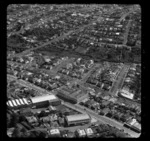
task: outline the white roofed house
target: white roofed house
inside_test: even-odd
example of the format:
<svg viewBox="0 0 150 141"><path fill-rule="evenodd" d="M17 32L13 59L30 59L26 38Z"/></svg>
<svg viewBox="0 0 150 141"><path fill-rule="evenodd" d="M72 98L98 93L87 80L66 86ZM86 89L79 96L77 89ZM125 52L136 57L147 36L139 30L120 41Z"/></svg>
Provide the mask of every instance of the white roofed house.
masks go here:
<svg viewBox="0 0 150 141"><path fill-rule="evenodd" d="M87 136L90 137L94 134L93 130L90 128L86 128L88 129L85 129Z"/></svg>
<svg viewBox="0 0 150 141"><path fill-rule="evenodd" d="M116 35L120 35L120 33L118 32L116 32Z"/></svg>
<svg viewBox="0 0 150 141"><path fill-rule="evenodd" d="M50 129L52 130L48 130L48 133L50 137L60 137L61 135L59 129Z"/></svg>
<svg viewBox="0 0 150 141"><path fill-rule="evenodd" d="M122 96L129 99L133 99L134 95L134 94L129 92L129 91L130 90L122 89L119 94L119 96Z"/></svg>
<svg viewBox="0 0 150 141"><path fill-rule="evenodd" d="M48 56L44 56L44 58L46 62L50 62L51 60Z"/></svg>
<svg viewBox="0 0 150 141"><path fill-rule="evenodd" d="M84 129L79 129L76 131L77 135L77 136L81 137L85 137L86 135L86 133Z"/></svg>

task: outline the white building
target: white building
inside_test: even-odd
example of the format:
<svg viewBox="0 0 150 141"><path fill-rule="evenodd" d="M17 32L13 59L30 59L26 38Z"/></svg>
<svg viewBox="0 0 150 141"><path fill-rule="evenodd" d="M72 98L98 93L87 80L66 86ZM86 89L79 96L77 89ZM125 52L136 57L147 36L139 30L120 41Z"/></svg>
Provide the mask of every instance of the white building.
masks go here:
<svg viewBox="0 0 150 141"><path fill-rule="evenodd" d="M56 96L51 94L52 95L45 95L34 97L31 98L31 102L34 103L40 103L41 102L54 100L58 99Z"/></svg>
<svg viewBox="0 0 150 141"><path fill-rule="evenodd" d="M66 120L68 125L73 124L78 124L89 123L91 120L90 116L86 114L78 114L76 115L72 115L66 116Z"/></svg>
<svg viewBox="0 0 150 141"><path fill-rule="evenodd" d="M92 129L90 128L86 128L88 129L85 129L87 136L90 136L94 134Z"/></svg>
<svg viewBox="0 0 150 141"><path fill-rule="evenodd" d="M18 108L22 106L26 106L29 105L29 104L26 98L21 98L23 99L16 99L10 100L6 103L7 105L8 106L12 108Z"/></svg>
<svg viewBox="0 0 150 141"><path fill-rule="evenodd" d="M50 129L52 130L48 130L48 134L54 136L60 136L60 132L59 129Z"/></svg>
<svg viewBox="0 0 150 141"><path fill-rule="evenodd" d="M57 105L61 104L61 102L55 95L51 94L52 95L44 95L30 98L32 105L32 106L37 107L44 107L47 106L45 107L49 106L49 104L56 106Z"/></svg>
<svg viewBox="0 0 150 141"><path fill-rule="evenodd" d="M86 135L86 131L85 133L84 129L78 129L77 132L78 136L81 137L85 137Z"/></svg>
<svg viewBox="0 0 150 141"><path fill-rule="evenodd" d="M133 99L134 95L135 94L133 94L128 91L124 89L123 88L120 92L121 96L131 99Z"/></svg>

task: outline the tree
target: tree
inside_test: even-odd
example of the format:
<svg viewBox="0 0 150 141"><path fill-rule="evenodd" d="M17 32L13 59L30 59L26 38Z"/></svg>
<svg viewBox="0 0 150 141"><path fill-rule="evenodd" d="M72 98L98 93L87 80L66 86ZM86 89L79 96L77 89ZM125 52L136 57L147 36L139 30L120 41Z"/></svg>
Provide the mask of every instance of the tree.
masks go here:
<svg viewBox="0 0 150 141"><path fill-rule="evenodd" d="M42 117L46 116L46 113L43 109L38 116L39 118Z"/></svg>
<svg viewBox="0 0 150 141"><path fill-rule="evenodd" d="M45 59L41 56L36 56L35 60L36 58L36 63L40 66L45 63Z"/></svg>
<svg viewBox="0 0 150 141"><path fill-rule="evenodd" d="M39 137L44 138L46 137L47 133L43 131L41 131L39 135Z"/></svg>
<svg viewBox="0 0 150 141"><path fill-rule="evenodd" d="M12 115L11 125L14 126L18 123L19 119L19 118L18 114L14 113Z"/></svg>
<svg viewBox="0 0 150 141"><path fill-rule="evenodd" d="M19 130L24 133L28 130L24 127L21 128L23 129Z"/></svg>
<svg viewBox="0 0 150 141"><path fill-rule="evenodd" d="M107 136L107 132L104 132L100 134L100 137L105 138Z"/></svg>
<svg viewBox="0 0 150 141"><path fill-rule="evenodd" d="M19 123L23 121L27 121L26 117L24 115L20 115L19 118Z"/></svg>
<svg viewBox="0 0 150 141"><path fill-rule="evenodd" d="M116 138L122 138L126 137L126 134L122 132L122 133L119 131L118 131L114 134Z"/></svg>
<svg viewBox="0 0 150 141"><path fill-rule="evenodd" d="M59 117L62 117L63 115L62 111L59 111Z"/></svg>
<svg viewBox="0 0 150 141"><path fill-rule="evenodd" d="M24 121L20 123L27 128L29 130L33 128L33 126L31 124Z"/></svg>
<svg viewBox="0 0 150 141"><path fill-rule="evenodd" d="M11 126L10 125L12 119L11 115L7 113L7 128Z"/></svg>
<svg viewBox="0 0 150 141"><path fill-rule="evenodd" d="M32 137L35 138L37 136L32 132L30 132L30 136L28 137Z"/></svg>
<svg viewBox="0 0 150 141"><path fill-rule="evenodd" d="M22 133L21 133L19 128L15 128L13 132L12 137L22 137Z"/></svg>
<svg viewBox="0 0 150 141"><path fill-rule="evenodd" d="M26 137L24 138L29 137L31 136L31 133L27 131L26 131L22 133L22 137Z"/></svg>

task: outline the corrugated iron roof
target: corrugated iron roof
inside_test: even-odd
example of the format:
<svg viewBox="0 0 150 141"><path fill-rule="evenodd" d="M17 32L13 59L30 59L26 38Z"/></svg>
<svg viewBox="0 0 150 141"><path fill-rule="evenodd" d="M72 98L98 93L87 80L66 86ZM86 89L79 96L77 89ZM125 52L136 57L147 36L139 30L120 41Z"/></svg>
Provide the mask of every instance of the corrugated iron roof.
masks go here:
<svg viewBox="0 0 150 141"><path fill-rule="evenodd" d="M44 96L39 96L31 98L32 103L36 103L46 101L52 100L56 100L58 98L54 95L42 95Z"/></svg>
<svg viewBox="0 0 150 141"><path fill-rule="evenodd" d="M21 104L24 105L25 105L22 99L18 99Z"/></svg>
<svg viewBox="0 0 150 141"><path fill-rule="evenodd" d="M15 100L18 105L21 105L18 99Z"/></svg>
<svg viewBox="0 0 150 141"><path fill-rule="evenodd" d="M79 114L75 115L70 115L66 117L66 118L68 122L77 121L83 120L90 119L89 115L85 114Z"/></svg>
<svg viewBox="0 0 150 141"><path fill-rule="evenodd" d="M28 105L28 103L26 99L25 98L21 99L25 102L24 103Z"/></svg>
<svg viewBox="0 0 150 141"><path fill-rule="evenodd" d="M14 101L16 100L11 100L12 104L15 106L17 106L16 102Z"/></svg>

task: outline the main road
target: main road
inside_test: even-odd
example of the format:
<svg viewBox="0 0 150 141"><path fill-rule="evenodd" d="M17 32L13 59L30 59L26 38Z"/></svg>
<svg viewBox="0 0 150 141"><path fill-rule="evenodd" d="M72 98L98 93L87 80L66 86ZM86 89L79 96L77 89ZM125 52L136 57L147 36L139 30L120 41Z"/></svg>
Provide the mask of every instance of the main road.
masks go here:
<svg viewBox="0 0 150 141"><path fill-rule="evenodd" d="M123 45L126 45L128 38L129 30L131 26L131 20L129 20L127 26L126 25L126 30L124 34L124 38Z"/></svg>
<svg viewBox="0 0 150 141"><path fill-rule="evenodd" d="M62 104L73 109L82 113L86 113L90 115L92 117L99 121L100 123L109 124L112 126L114 126L120 129L124 129L124 132L129 134L133 137L139 137L139 134L136 133L124 127L123 128L123 124L116 121L105 116L101 116L96 113L93 111L87 108L77 104L75 105L68 103L63 101ZM7 74L8 78L13 80L17 80L19 84L20 83L22 85L29 87L39 92L47 94L53 94L50 92L46 91L46 90L36 86L30 83L23 80L18 80L17 77L10 75Z"/></svg>
<svg viewBox="0 0 150 141"><path fill-rule="evenodd" d="M129 65L125 65L125 63L117 77L116 78L116 79L113 83L112 87L110 91L110 93L112 96L116 96L114 95L117 93L117 89L118 91L121 87L124 79L125 78L129 68Z"/></svg>
<svg viewBox="0 0 150 141"><path fill-rule="evenodd" d="M101 123L106 124L108 124L115 127L119 129L123 129L125 133L127 133L131 135L131 137L132 137L136 138L140 136L140 134L136 133L133 131L123 126L123 123L118 122L105 116L98 115L98 114L91 110L85 107L81 106L77 104L75 105L65 102L63 102L64 105L71 108L76 110L82 113L85 113L89 115L97 120Z"/></svg>

